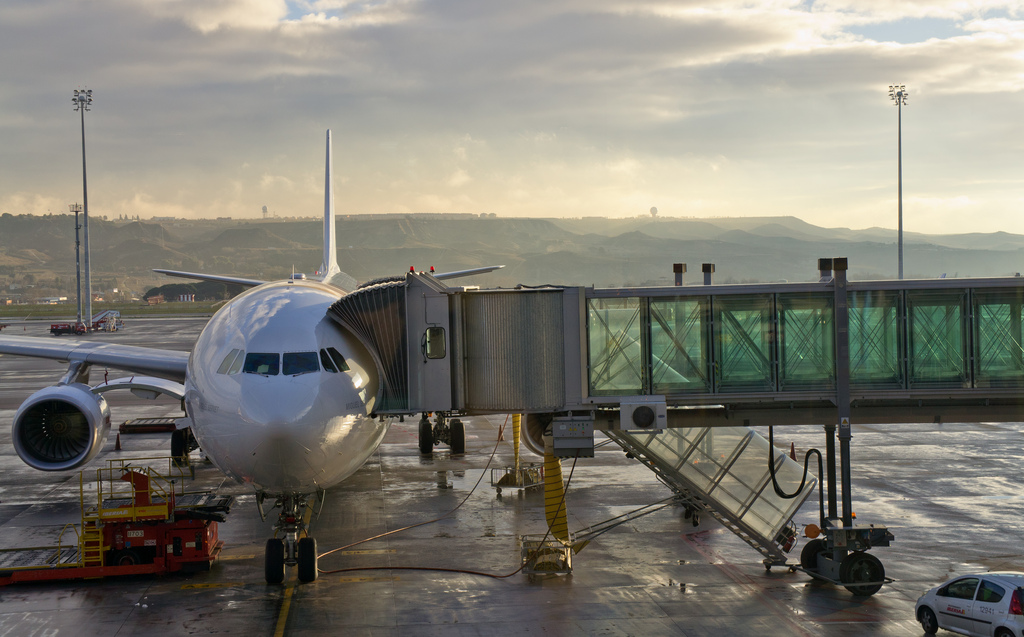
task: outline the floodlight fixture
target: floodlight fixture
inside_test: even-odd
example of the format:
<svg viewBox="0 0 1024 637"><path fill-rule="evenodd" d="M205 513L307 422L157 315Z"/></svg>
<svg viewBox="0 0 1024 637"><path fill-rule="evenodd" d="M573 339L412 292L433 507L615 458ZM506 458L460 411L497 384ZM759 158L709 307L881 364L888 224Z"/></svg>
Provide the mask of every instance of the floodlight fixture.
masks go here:
<svg viewBox="0 0 1024 637"><path fill-rule="evenodd" d="M84 113L91 110L90 106L93 100L91 89L74 89L72 100L75 112L80 112L81 122L83 181L83 231L84 252L85 308L86 330L91 332L92 326L92 304L89 233L86 158L86 149L84 119Z"/></svg>
<svg viewBox="0 0 1024 637"><path fill-rule="evenodd" d="M898 243L898 279L902 280L904 276L903 259L903 224L902 201L902 106L906 105L908 93L905 86L901 84L891 84L889 88L889 97L898 108Z"/></svg>

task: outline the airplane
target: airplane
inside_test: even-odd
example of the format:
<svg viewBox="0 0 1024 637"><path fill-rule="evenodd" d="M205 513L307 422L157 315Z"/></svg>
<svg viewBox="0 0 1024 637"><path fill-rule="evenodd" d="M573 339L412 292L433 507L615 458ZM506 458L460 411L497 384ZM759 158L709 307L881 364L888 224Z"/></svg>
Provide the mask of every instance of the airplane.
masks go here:
<svg viewBox="0 0 1024 637"><path fill-rule="evenodd" d="M122 388L149 399L162 394L181 400L186 414L172 437L172 457L187 454L195 441L214 465L226 475L253 488L261 517L278 507L274 536L265 543L265 579L271 585L283 582L286 566L297 566L299 581L308 582L317 578L317 550L304 513L316 502L322 508L325 491L355 473L376 450L394 419L374 413L383 392L374 358L358 338L327 316L328 307L359 287L354 279L340 270L336 257L331 131L327 130L323 260L317 280L297 273L285 281L271 281L157 269L167 275L237 284L249 288L216 311L189 352L94 342L66 343L31 337L0 336L0 353L68 361L68 371L56 385L39 390L24 401L14 416L12 439L18 455L31 467L47 471L69 470L89 463L100 452L109 431L111 415L103 393ZM97 365L129 371L133 376L89 386L89 369ZM435 274L439 280L493 271L502 265Z"/></svg>

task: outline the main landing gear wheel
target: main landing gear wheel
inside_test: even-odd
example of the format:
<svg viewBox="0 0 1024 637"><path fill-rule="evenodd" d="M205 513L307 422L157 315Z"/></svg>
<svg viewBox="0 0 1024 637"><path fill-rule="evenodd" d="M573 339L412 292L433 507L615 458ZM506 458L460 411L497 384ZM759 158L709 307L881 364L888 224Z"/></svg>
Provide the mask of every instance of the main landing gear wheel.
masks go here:
<svg viewBox="0 0 1024 637"><path fill-rule="evenodd" d="M302 582L312 582L316 580L318 575L317 556L317 550L315 538L310 537L304 537L298 540L297 547L297 561L298 579Z"/></svg>
<svg viewBox="0 0 1024 637"><path fill-rule="evenodd" d="M449 432L450 440L450 448L452 454L465 454L465 430L464 423L459 419L453 419L450 423L450 428Z"/></svg>
<svg viewBox="0 0 1024 637"><path fill-rule="evenodd" d="M191 428L175 429L171 434L171 453L173 464L180 467L188 465L188 455L194 446L192 444L193 440Z"/></svg>
<svg viewBox="0 0 1024 637"><path fill-rule="evenodd" d="M818 568L818 555L826 549L826 544L824 540L820 539L814 539L805 544L801 552L800 559L800 566L806 570L816 572Z"/></svg>
<svg viewBox="0 0 1024 637"><path fill-rule="evenodd" d="M268 584L279 584L283 582L285 573L285 557L284 542L278 538L272 538L267 540L265 555L265 579Z"/></svg>
<svg viewBox="0 0 1024 637"><path fill-rule="evenodd" d="M870 596L880 590L885 576L883 564L872 554L863 552L852 552L845 557L840 564L839 574L841 582L848 591L857 596ZM857 584L871 582L871 584Z"/></svg>
<svg viewBox="0 0 1024 637"><path fill-rule="evenodd" d="M424 455L432 453L434 441L433 438L433 428L425 413L419 422L418 439L420 453Z"/></svg>

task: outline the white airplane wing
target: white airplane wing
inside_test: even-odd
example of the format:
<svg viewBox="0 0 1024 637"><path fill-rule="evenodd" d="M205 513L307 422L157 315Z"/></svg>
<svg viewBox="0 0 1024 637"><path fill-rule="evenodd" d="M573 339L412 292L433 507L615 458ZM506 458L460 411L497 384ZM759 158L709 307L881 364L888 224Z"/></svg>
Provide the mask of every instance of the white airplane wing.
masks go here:
<svg viewBox="0 0 1024 637"><path fill-rule="evenodd" d="M504 265L496 265L494 266L488 266L464 270L441 273L434 273L434 278L441 280L457 278L490 272L505 267Z"/></svg>
<svg viewBox="0 0 1024 637"><path fill-rule="evenodd" d="M152 269L155 272L171 276L218 282L239 285L247 287L253 287L267 283L267 281L245 278L229 276L179 271L163 269Z"/></svg>
<svg viewBox="0 0 1024 637"><path fill-rule="evenodd" d="M143 375L159 377L184 383L189 352L87 341L72 341L54 342L49 339L30 337L0 336L0 355L5 354L41 358L67 362L80 362L114 368Z"/></svg>

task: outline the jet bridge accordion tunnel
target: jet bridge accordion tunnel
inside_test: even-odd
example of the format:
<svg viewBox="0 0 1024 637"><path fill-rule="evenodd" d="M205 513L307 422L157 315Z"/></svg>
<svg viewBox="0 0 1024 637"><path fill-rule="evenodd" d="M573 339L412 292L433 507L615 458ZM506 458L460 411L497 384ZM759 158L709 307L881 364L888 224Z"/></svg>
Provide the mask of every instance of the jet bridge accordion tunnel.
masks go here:
<svg viewBox="0 0 1024 637"><path fill-rule="evenodd" d="M628 328L640 318L627 302L625 313L588 297L588 290L580 287L552 287L501 289L447 286L428 274L410 272L404 281L394 280L367 286L338 300L329 310L329 316L353 333L373 354L381 377L378 415L434 412L467 414L524 413L550 425L557 455L586 457L594 454L594 429L607 430L612 439L654 471L693 512L715 517L765 556L765 564L782 564L795 533L790 520L813 490L816 480L811 476L800 490L804 468L779 451L771 455L778 485L796 497L781 498L772 487L768 443L763 437L744 426L674 428L677 410L668 406L664 396L646 394L631 386L626 392L609 391L625 376L643 374L636 359L647 346L629 337Z"/></svg>

